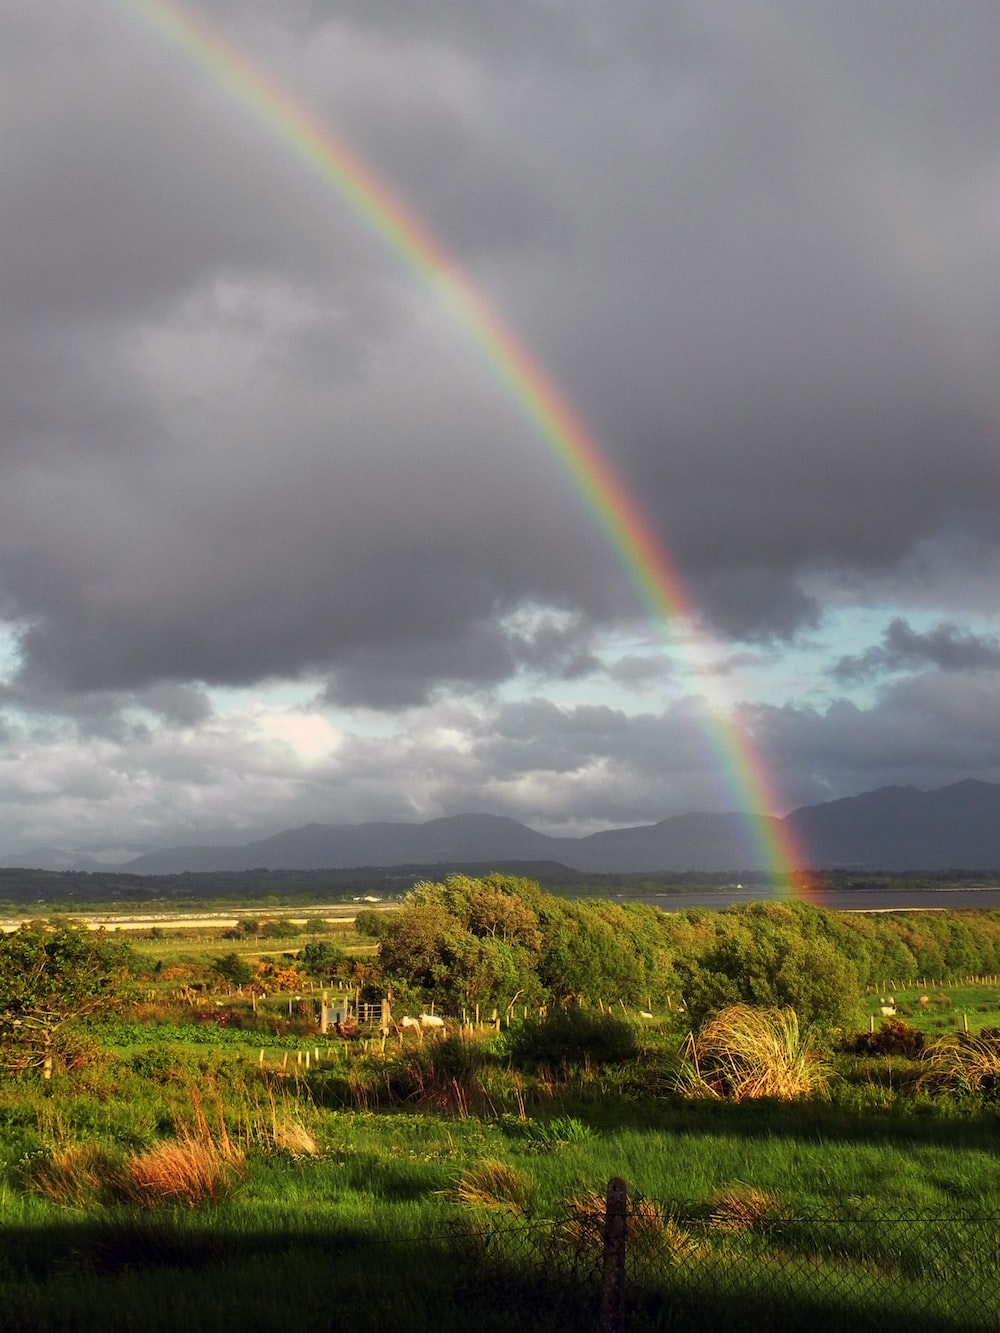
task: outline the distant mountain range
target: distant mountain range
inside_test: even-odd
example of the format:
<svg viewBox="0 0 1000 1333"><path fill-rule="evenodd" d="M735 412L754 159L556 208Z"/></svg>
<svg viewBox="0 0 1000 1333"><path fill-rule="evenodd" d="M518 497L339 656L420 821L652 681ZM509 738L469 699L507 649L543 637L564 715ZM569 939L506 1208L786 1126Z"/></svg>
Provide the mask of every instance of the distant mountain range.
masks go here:
<svg viewBox="0 0 1000 1333"><path fill-rule="evenodd" d="M511 819L483 814L461 814L417 824L383 822L352 825L311 824L240 846L198 846L171 848L142 856L117 869L142 875L263 869L327 869L468 863L552 861L588 873L717 872L765 870L764 857L742 814L683 814L654 824L610 830L580 838L550 837ZM784 818L764 821L779 839L792 838L810 867L885 870L1000 869L1000 785L968 780L932 792L894 785L854 797L796 809Z"/></svg>

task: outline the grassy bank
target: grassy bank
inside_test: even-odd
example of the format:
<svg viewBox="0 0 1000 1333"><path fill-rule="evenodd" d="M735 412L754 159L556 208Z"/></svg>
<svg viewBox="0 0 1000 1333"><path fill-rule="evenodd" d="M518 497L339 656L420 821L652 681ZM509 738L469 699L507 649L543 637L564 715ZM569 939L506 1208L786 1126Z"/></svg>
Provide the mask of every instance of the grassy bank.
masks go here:
<svg viewBox="0 0 1000 1333"><path fill-rule="evenodd" d="M90 1052L46 1085L37 1078L8 1079L0 1088L0 1215L7 1247L0 1268L0 1295L11 1326L50 1331L79 1328L209 1329L223 1319L253 1330L329 1326L355 1329L493 1327L593 1327L598 1263L593 1216L610 1177L623 1176L641 1209L630 1327L747 1327L784 1298L772 1278L776 1254L798 1282L796 1304L780 1315L786 1327L831 1327L848 1316L857 1327L899 1327L931 1308L912 1279L938 1273L939 1327L979 1327L979 1315L951 1289L970 1280L961 1265L941 1275L941 1260L958 1234L966 1250L980 1243L980 1218L1000 1218L998 1125L989 1096L963 1100L951 1089L921 1090L922 1061L836 1054L828 1094L799 1101L685 1100L672 1085L682 1030L674 1020L632 1027L634 1046L598 1060L586 1052L554 1065L517 1045L518 1028L465 1040L413 1036L324 1047L319 1063L279 1065L274 1047L262 1067L258 1035L235 1030L225 1042L186 1043L180 1014L171 1029L140 1023L80 1027ZM152 1162L161 1147L180 1143L200 1162L189 1197L169 1193Z"/></svg>

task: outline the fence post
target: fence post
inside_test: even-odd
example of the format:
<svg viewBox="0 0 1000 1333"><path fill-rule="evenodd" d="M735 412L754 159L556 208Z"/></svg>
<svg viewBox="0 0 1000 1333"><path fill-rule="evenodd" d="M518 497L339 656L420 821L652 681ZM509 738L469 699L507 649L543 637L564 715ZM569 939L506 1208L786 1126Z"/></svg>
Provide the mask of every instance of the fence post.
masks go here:
<svg viewBox="0 0 1000 1333"><path fill-rule="evenodd" d="M614 1177L608 1183L605 1220L602 1289L600 1319L600 1333L623 1333L625 1301L625 1255L627 1220L627 1189L624 1179Z"/></svg>

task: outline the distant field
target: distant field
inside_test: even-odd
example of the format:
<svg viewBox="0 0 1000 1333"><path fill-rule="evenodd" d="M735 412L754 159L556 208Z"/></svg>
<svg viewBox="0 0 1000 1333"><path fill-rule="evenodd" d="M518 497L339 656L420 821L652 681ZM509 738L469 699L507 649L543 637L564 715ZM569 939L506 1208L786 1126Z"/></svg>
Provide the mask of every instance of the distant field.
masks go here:
<svg viewBox="0 0 1000 1333"><path fill-rule="evenodd" d="M20 924L40 916L50 916L82 923L93 929L117 930L139 932L157 929L173 934L178 931L220 931L233 928L241 917L261 917L286 919L299 925L314 917L321 917L329 921L347 924L353 922L361 906L378 909L392 905L376 902L344 904L340 902L289 906L274 906L251 901L245 904L228 906L222 911L215 904L201 911L188 907L173 910L168 908L153 910L111 905L99 911L56 911L42 904L33 912L25 910L0 917L0 929L7 932L17 929Z"/></svg>

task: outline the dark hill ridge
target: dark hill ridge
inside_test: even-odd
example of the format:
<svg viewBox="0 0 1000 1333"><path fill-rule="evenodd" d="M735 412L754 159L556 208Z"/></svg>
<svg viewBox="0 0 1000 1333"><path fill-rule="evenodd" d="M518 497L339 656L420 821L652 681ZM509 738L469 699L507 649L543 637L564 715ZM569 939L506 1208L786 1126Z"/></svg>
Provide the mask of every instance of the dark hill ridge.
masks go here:
<svg viewBox="0 0 1000 1333"><path fill-rule="evenodd" d="M733 872L767 869L743 815L728 813L680 815L649 825L610 830L580 838L551 838L511 819L483 814L457 815L416 824L382 822L353 825L311 824L238 847L193 847L169 849L139 857L122 870L143 874L271 869L324 869L469 862L557 861L577 871L603 873L680 872L686 871ZM783 819L768 820L774 832L789 831L813 868L851 867L860 870L1000 869L1000 785L968 780L928 793L913 787L894 787L795 810Z"/></svg>
<svg viewBox="0 0 1000 1333"><path fill-rule="evenodd" d="M912 786L890 786L859 796L798 809L785 818L811 864L818 867L847 866L882 869L1000 868L1000 785L968 780L927 793Z"/></svg>

